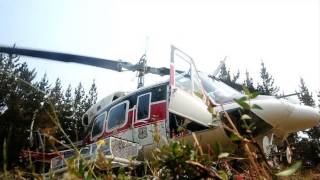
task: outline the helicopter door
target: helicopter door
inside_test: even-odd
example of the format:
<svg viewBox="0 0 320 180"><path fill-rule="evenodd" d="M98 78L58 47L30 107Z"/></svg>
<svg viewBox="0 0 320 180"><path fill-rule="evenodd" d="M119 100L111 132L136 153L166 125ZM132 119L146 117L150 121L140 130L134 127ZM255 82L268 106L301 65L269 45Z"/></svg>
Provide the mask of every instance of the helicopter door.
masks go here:
<svg viewBox="0 0 320 180"><path fill-rule="evenodd" d="M137 102L135 114L134 129L133 133L134 141L142 145L146 145L154 143L153 142L153 136L152 132L153 130L153 126L149 123L151 116L151 98L152 94L151 92L147 92L147 93L139 95L137 98Z"/></svg>
<svg viewBox="0 0 320 180"><path fill-rule="evenodd" d="M173 46L171 48L170 80L170 88L171 90L170 95L169 112L180 116L205 126L212 125L212 116L207 109L205 92L202 87L198 72L193 61L191 57L182 51Z"/></svg>

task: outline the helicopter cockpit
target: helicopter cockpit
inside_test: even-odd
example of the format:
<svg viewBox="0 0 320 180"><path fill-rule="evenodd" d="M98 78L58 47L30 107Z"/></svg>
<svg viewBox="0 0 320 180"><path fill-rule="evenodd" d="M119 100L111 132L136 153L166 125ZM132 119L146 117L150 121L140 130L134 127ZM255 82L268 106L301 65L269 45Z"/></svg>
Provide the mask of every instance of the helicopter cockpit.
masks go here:
<svg viewBox="0 0 320 180"><path fill-rule="evenodd" d="M185 54L181 55L175 54L174 60L175 70L175 85L181 89L196 96L203 97L203 92L207 95L214 104L224 104L233 102L234 99L238 99L244 96L243 94L222 82L214 78L203 72L197 71L197 70L193 61L189 56Z"/></svg>
<svg viewBox="0 0 320 180"><path fill-rule="evenodd" d="M243 94L222 82L218 80L212 78L207 74L202 72L198 72L199 76L199 80L197 81L200 81L203 89L208 96L213 100L215 104L224 104L233 102L234 99L238 99L244 96L243 95ZM197 95L201 92L200 89L201 87L199 83L194 83L194 87L192 87L192 82L190 73L184 73L179 75L176 79L176 86L177 86L188 92L192 92L192 89L194 89L193 92Z"/></svg>
<svg viewBox="0 0 320 180"><path fill-rule="evenodd" d="M234 99L238 99L242 97L244 95L239 92L231 87L220 81L210 77L206 74L202 72L199 72L200 79L203 87L208 96L216 103L219 104L224 104L233 102Z"/></svg>

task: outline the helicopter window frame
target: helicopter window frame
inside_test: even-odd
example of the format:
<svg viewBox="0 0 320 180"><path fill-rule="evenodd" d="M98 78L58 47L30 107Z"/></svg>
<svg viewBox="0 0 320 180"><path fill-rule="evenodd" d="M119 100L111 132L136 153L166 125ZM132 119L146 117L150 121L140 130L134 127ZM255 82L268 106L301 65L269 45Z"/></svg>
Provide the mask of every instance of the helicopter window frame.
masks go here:
<svg viewBox="0 0 320 180"><path fill-rule="evenodd" d="M121 102L117 104L110 108L107 118L106 129L108 132L112 132L113 130L118 129L122 127L126 124L128 120L128 116L129 102L128 100ZM124 104L126 105L125 110L125 118L123 122L123 123L116 125L113 127L109 128L110 117L112 114L112 110L122 105Z"/></svg>
<svg viewBox="0 0 320 180"><path fill-rule="evenodd" d="M102 135L103 135L103 134L105 131L106 122L107 112L105 112L101 114L96 117L94 121L92 126L90 136L91 134L91 140L95 140ZM103 119L102 131L98 134L97 133L94 137L93 134L92 134L93 132L93 128L95 127L95 123L96 123L98 118L102 116L104 116Z"/></svg>
<svg viewBox="0 0 320 180"><path fill-rule="evenodd" d="M139 121L143 121L149 119L150 119L151 113L151 104L152 92L147 92L149 93L142 94L137 97L137 106L136 111L137 109L136 116L136 120ZM140 98L145 97L143 96L148 96L149 99L148 104L148 116L146 118L140 119L139 119L138 115L139 117L139 106Z"/></svg>

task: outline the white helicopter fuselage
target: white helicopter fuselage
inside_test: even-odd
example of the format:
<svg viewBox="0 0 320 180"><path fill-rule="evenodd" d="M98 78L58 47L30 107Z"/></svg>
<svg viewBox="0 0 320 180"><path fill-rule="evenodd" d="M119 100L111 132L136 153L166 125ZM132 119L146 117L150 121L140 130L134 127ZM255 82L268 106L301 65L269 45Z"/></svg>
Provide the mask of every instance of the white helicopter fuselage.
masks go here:
<svg viewBox="0 0 320 180"><path fill-rule="evenodd" d="M90 133L86 140L87 145L91 144L110 137L114 137L139 144L141 147L140 154L142 158L149 157L151 150L159 143L154 140L155 133L159 133L162 143L171 139L182 140L190 143L194 143L192 133L196 134L201 146L206 147L217 142L224 146L233 146L228 133L222 126L222 117L214 117L209 111L205 101L197 95L181 88L177 86L173 87L167 81L165 83L143 88L120 97L103 108L91 119ZM320 121L318 112L315 109L304 106L291 103L284 99L280 99L270 96L259 96L251 101L250 103L259 105L263 110L255 109L252 110L257 126L257 131L254 135L258 141L262 141L262 138L266 135L274 134L280 138L284 139L288 134L313 127ZM119 104L127 104L125 120L115 128L109 129L108 125L110 118L113 109L119 107ZM233 102L222 104L223 108L219 105L215 107L216 113L222 115L223 109L227 112L231 114L237 113L241 108L237 103ZM101 131L97 136L93 134L96 121L99 119L99 116L104 116ZM161 99L156 99L151 96L158 92L163 92ZM149 97L147 101L147 105L139 106L145 97ZM145 111L144 118L139 118L138 114ZM236 116L231 116L235 122L240 119L234 119ZM183 130L177 130L182 127ZM237 126L241 126L236 123Z"/></svg>

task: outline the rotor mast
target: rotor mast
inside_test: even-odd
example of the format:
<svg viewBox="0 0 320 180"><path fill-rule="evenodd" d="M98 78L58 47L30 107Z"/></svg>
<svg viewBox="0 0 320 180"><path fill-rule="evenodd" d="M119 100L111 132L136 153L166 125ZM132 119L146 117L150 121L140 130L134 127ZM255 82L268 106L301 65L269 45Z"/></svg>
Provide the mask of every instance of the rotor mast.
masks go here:
<svg viewBox="0 0 320 180"><path fill-rule="evenodd" d="M147 68L146 65L147 61L145 53L140 59L138 63L137 64L138 68L137 66L138 75L137 73L138 80L138 84L137 88L140 88L144 86L144 76L146 73Z"/></svg>

